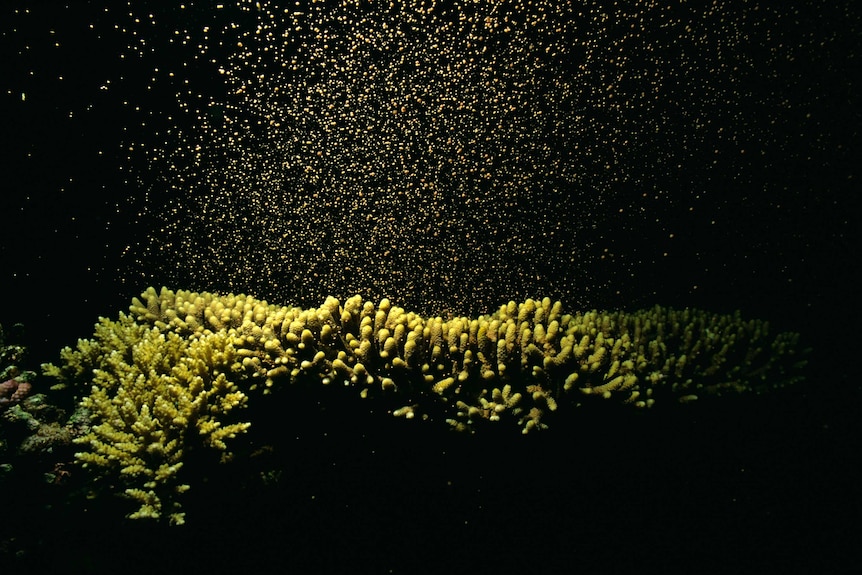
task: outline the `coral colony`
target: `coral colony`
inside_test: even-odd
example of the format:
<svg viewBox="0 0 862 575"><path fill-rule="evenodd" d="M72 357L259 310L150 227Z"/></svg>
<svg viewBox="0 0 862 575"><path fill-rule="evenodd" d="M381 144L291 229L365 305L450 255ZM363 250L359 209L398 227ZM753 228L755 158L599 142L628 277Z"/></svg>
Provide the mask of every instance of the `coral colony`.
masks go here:
<svg viewBox="0 0 862 575"><path fill-rule="evenodd" d="M771 333L766 322L704 312L657 307L632 313L608 312L566 313L559 302L529 300L503 305L496 313L479 317L425 318L384 301L373 303L356 296L341 302L331 297L316 309L277 306L246 296L149 289L131 303L130 314L98 322L94 337L62 351L60 365L45 364L44 371L62 385L90 391L80 402L92 426L74 440L82 447L75 458L98 475L111 476L140 507L130 517L167 517L176 524L185 520L177 497L190 487L179 479L185 450L191 447L220 452L223 463L231 460L230 442L255 423L243 415L260 402L276 401L284 386L333 386L373 402L386 401L394 417L442 422L459 432L477 432L487 425L516 425L525 433L546 429L557 411L608 399L637 408L648 408L657 402L689 402L716 395L764 391L799 381L804 362L796 333Z"/></svg>

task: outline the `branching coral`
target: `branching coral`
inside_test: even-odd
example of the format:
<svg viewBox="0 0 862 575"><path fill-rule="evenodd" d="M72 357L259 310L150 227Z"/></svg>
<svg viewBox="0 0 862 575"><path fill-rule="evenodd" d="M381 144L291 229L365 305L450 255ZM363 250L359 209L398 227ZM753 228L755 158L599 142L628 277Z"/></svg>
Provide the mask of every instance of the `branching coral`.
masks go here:
<svg viewBox="0 0 862 575"><path fill-rule="evenodd" d="M200 333L185 337L167 329L137 323L122 313L117 321L100 320L93 340L81 340L75 350L67 348L61 352L65 367L46 366L46 373L67 381L77 379L86 373L91 373L91 392L80 401L93 423L89 432L77 439L86 449L75 455L84 465L118 475L127 486L125 494L138 502L141 506L130 517L159 517L165 512L175 524L184 521L175 496L190 487L179 479L185 451L202 447L221 451L223 459L231 457L225 441L247 430L250 423L232 421L231 412L245 404L247 398L232 380L238 368L234 350L226 333Z"/></svg>
<svg viewBox="0 0 862 575"><path fill-rule="evenodd" d="M657 307L632 313L616 312L564 313L560 302L530 300L503 305L496 313L475 318L423 318L384 301L374 304L355 296L342 303L330 297L317 309L275 306L245 295L220 295L150 288L116 321L100 320L94 337L62 352L63 367L47 366L46 372L68 382L87 381L92 389L80 404L91 413L92 429L77 441L87 448L76 456L83 464L123 478L126 494L141 505L131 517L157 517L166 514L175 522L183 521L175 496L189 488L179 479L186 449L213 448L229 459L228 440L246 431L250 424L234 420L234 410L288 385L313 384L336 385L366 398L383 393L402 406L391 411L397 417L445 420L457 430L474 431L480 423L510 420L526 432L548 428L549 415L562 407L609 399L644 409L659 401L689 402L704 396L765 390L798 381L805 361L795 333L770 334L767 322L694 310L675 310Z"/></svg>

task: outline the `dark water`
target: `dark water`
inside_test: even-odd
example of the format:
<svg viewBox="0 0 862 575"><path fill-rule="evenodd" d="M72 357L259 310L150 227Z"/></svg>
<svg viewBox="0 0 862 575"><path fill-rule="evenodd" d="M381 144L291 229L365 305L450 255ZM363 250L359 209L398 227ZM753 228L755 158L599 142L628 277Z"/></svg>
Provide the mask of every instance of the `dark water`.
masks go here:
<svg viewBox="0 0 862 575"><path fill-rule="evenodd" d="M273 302L319 305L325 295L380 297L428 313L482 313L510 299L550 295L573 309L693 306L769 319L777 328L799 331L813 350L809 381L783 394L645 414L578 412L548 434L462 437L313 397L297 397L277 433L298 439L278 484L255 488L247 470L231 470L190 496L189 526L170 530L122 520L123 511L94 503L87 513L28 514L20 502L2 515L5 535L18 522L25 554L10 569L53 567L75 572L188 568L236 569L277 563L279 570L338 572L557 572L681 568L701 572L838 571L858 534L859 393L853 367L859 239L859 10L853 2L714 3L711 11L676 2L479 4L439 3L434 12L395 8L227 3L221 10L190 1L183 9L145 2L75 6L13 2L0 7L2 227L2 325L24 322L33 364L56 359L58 349L90 334L97 316L113 316L148 285L252 293Z"/></svg>

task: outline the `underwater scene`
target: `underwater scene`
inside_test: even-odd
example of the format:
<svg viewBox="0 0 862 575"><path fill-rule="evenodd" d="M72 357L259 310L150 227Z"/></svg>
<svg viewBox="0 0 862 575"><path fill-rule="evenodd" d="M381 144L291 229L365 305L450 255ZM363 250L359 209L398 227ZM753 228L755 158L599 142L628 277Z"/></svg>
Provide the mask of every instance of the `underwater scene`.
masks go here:
<svg viewBox="0 0 862 575"><path fill-rule="evenodd" d="M850 362L858 320L860 173L862 8L850 0L700 1L411 0L11 2L0 5L0 217L0 279L5 300L0 316L0 573L292 572L305 573L710 573L843 572L862 532L860 387Z"/></svg>

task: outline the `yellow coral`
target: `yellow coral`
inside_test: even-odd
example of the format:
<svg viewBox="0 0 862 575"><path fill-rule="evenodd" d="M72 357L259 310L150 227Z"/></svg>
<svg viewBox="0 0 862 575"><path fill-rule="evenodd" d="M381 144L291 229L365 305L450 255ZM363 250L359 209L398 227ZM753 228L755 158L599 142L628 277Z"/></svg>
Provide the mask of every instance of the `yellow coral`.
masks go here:
<svg viewBox="0 0 862 575"><path fill-rule="evenodd" d="M175 497L190 488L182 481L184 452L194 446L216 451L224 461L231 459L230 442L247 431L251 423L237 420L235 411L247 406L251 396L275 393L286 384L332 384L367 398L379 393L396 394L405 406L390 412L409 420L424 401L432 409L422 409L423 421L438 412L454 429L472 431L481 421L514 421L524 433L546 428L550 417L592 400L615 399L624 404L645 408L667 398L680 403L729 392L762 391L800 380L804 356L795 333L770 334L767 322L694 310L676 310L658 307L631 313L594 311L564 315L562 304L545 299L502 305L496 313L475 318L423 318L384 301L375 304L354 295L343 303L330 296L318 310L281 307L243 295L221 295L149 288L115 321L100 319L93 338L61 351L62 366L45 365L45 373L90 390L80 403L89 412L92 426L78 441L84 448L76 456L83 465L118 478L126 495L141 506L131 517L169 517L174 523L184 520Z"/></svg>
<svg viewBox="0 0 862 575"><path fill-rule="evenodd" d="M82 379L85 373L91 373L91 392L81 400L81 405L89 413L92 426L88 432L75 440L85 448L75 456L84 466L99 468L101 473L116 473L129 488L123 492L141 505L130 517L158 517L167 506L174 522L180 522L179 505L173 496L185 490L179 480L184 449L199 444L221 451L227 451L226 440L244 432L250 424L246 422L224 423L232 410L245 404L247 397L229 377L238 375L234 349L226 332L205 332L186 338L166 327L139 325L122 313L116 322L101 320L96 329L96 339L79 342L77 350L66 349L62 353L65 364L61 369L53 366L47 371L67 380ZM161 320L151 311L147 311L153 323ZM132 306L153 311L156 306L144 308L136 303ZM191 324L186 320L179 329L186 329Z"/></svg>

